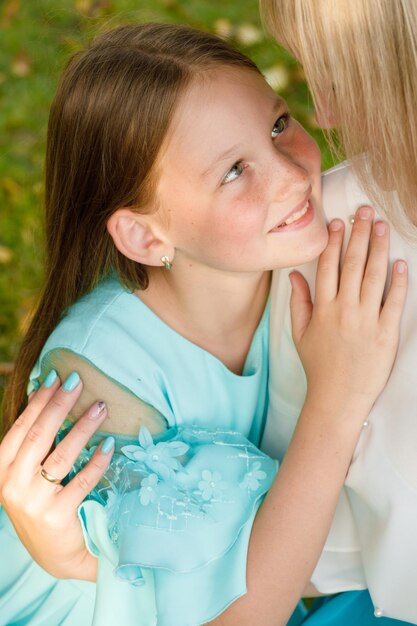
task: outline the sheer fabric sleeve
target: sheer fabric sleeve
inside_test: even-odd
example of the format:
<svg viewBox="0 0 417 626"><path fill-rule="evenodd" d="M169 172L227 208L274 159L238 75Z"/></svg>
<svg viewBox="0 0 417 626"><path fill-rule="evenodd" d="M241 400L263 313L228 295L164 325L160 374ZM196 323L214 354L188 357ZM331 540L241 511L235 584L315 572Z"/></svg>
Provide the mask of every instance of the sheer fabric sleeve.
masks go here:
<svg viewBox="0 0 417 626"><path fill-rule="evenodd" d="M105 478L92 495L92 499L81 506L79 512L89 549L100 558L97 600L97 616L117 612L115 605L121 603L140 626L149 626L157 621L158 626L194 626L207 623L221 613L232 602L246 592L246 562L249 537L256 512L277 471L277 463L261 452L239 433L197 428L171 429L154 440L146 427L141 427L137 443L122 446L115 454ZM94 447L83 452L74 471L78 471L94 452Z"/></svg>

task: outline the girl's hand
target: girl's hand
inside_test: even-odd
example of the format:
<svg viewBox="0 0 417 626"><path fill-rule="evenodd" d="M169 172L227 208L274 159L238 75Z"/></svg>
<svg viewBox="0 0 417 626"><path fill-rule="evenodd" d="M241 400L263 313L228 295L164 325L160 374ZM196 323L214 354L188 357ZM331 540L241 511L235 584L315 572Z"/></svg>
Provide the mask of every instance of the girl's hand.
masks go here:
<svg viewBox="0 0 417 626"><path fill-rule="evenodd" d="M369 207L361 207L357 212L341 273L339 267L345 224L340 220L333 220L329 226L329 244L319 259L314 306L311 301L309 287L301 275L294 272L290 277L293 289L291 304L293 337L307 376L308 390L307 396L314 406L322 406L324 402L328 411L333 400L339 404L345 402L350 408L357 409L358 419L369 411L388 380L398 348L400 320L405 300L407 285L407 268L404 260L394 263L390 287L383 303L383 295L387 276L389 237L388 225L380 221L373 224L374 211Z"/></svg>
<svg viewBox="0 0 417 626"><path fill-rule="evenodd" d="M77 374L73 373L61 387L57 374L53 369L39 390L31 396L29 404L6 435L0 446L0 501L13 524L20 539L35 561L50 574L59 578L76 578L94 581L96 577L97 561L87 550L84 542L81 524L77 516L78 507L91 490L95 487L108 466L112 455L114 440L110 437L104 450L102 449L105 442L99 446L89 463L64 487L59 483L67 474L85 444L108 414L104 403L97 402L76 423L69 434L53 449L54 440L60 426L81 394L82 384ZM52 482L47 478L56 478L58 482ZM41 474L42 468L47 476Z"/></svg>

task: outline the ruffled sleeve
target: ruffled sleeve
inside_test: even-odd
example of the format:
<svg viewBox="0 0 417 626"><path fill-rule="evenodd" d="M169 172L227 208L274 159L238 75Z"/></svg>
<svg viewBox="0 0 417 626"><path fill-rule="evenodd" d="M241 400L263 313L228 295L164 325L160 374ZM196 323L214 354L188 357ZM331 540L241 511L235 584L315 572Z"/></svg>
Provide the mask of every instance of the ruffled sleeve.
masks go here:
<svg viewBox="0 0 417 626"><path fill-rule="evenodd" d="M190 428L171 429L154 441L146 428L142 427L137 444L123 446L115 455L104 480L93 495L96 502L85 502L79 510L90 550L99 556L101 576L98 581L97 610L104 613L110 597L113 612L118 598L123 603L129 602L135 614L135 623L148 626L157 622L159 626L195 626L209 622L222 612L231 603L246 592L246 565L248 544L253 521L261 501L271 485L277 470L277 463L262 453L243 436L236 432ZM144 609L148 613L147 621L142 621ZM111 580L108 575L110 568L116 578ZM91 450L85 453L84 463L91 454Z"/></svg>

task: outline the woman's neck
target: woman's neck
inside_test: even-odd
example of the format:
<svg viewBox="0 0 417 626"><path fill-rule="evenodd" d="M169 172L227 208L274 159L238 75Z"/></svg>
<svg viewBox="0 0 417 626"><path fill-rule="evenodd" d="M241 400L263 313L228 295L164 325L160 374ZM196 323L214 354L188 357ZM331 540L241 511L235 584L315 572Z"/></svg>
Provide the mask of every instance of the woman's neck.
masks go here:
<svg viewBox="0 0 417 626"><path fill-rule="evenodd" d="M234 373L241 374L255 332L264 311L270 287L270 273L226 273L208 268L195 272L192 267L184 271L174 266L170 271L159 268L151 268L149 275L150 280L148 289L137 292L138 297L166 323L181 335L218 358Z"/></svg>

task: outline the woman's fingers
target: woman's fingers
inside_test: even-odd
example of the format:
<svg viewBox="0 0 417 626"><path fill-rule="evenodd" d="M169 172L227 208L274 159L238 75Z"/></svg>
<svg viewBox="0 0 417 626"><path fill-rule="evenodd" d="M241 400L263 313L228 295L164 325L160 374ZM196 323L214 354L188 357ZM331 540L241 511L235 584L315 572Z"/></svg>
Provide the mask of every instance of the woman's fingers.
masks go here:
<svg viewBox="0 0 417 626"><path fill-rule="evenodd" d="M17 453L15 463L16 480L27 480L27 476L32 475L38 471L41 464L53 445L57 432L70 411L73 407L81 394L82 388L82 384L80 378L76 372L73 372L56 392L29 429Z"/></svg>
<svg viewBox="0 0 417 626"><path fill-rule="evenodd" d="M57 391L61 383L55 370L51 370L39 390L33 393L30 403L16 420L4 437L0 448L1 452L0 457L0 472L3 467L8 466L15 458L20 447L30 429L42 411L51 400L53 396Z"/></svg>
<svg viewBox="0 0 417 626"><path fill-rule="evenodd" d="M351 235L347 248L341 275L339 293L345 302L359 303L361 290L367 258L374 214L373 208L366 206L361 206L356 213Z"/></svg>
<svg viewBox="0 0 417 626"><path fill-rule="evenodd" d="M98 483L108 467L114 451L115 439L110 436L105 439L98 447L90 460L81 471L77 473L58 495L61 507L65 510L72 510L80 505L85 498Z"/></svg>
<svg viewBox="0 0 417 626"><path fill-rule="evenodd" d="M374 224L371 239L369 257L367 262L361 290L361 303L369 307L379 316L380 309L387 276L388 266L389 240L389 226L382 221L378 221Z"/></svg>
<svg viewBox="0 0 417 626"><path fill-rule="evenodd" d="M329 240L326 248L321 255L319 259L317 271L316 282L315 299L317 302L324 301L330 301L337 295L338 289L340 256L342 247L344 232L344 223L339 219L335 219L330 222L329 227Z"/></svg>
<svg viewBox="0 0 417 626"><path fill-rule="evenodd" d="M98 401L75 423L71 430L62 440L51 453L43 463L43 467L46 472L52 476L61 480L67 475L81 451L99 426L107 416L107 409L104 402Z"/></svg>
<svg viewBox="0 0 417 626"><path fill-rule="evenodd" d="M402 260L395 262L392 271L391 284L384 304L380 316L380 321L383 326L388 329L394 325L394 327L398 326L402 313L406 297L408 282L408 271L407 264Z"/></svg>

